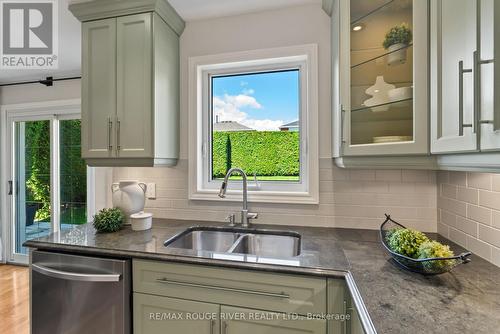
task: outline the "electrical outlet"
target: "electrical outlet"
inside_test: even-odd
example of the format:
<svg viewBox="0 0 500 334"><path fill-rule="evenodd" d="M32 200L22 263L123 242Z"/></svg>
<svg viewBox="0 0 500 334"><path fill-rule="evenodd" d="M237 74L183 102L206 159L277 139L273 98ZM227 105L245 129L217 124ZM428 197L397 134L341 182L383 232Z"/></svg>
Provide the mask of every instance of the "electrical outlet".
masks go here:
<svg viewBox="0 0 500 334"><path fill-rule="evenodd" d="M156 199L156 184L154 183L149 183L147 184L146 197L148 199Z"/></svg>

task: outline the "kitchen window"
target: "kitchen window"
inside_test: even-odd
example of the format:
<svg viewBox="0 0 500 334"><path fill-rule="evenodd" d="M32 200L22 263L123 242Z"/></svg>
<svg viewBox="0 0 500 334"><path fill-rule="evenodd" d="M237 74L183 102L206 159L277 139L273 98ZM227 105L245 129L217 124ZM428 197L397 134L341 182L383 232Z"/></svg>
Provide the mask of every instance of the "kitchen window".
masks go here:
<svg viewBox="0 0 500 334"><path fill-rule="evenodd" d="M190 58L190 102L195 102L190 105L190 160L190 199L217 200L216 194L225 175L230 168L239 167L248 174L250 200L256 202L295 203L318 203L318 180L317 67L316 45L301 46ZM233 175L228 188L228 200L241 201L241 176Z"/></svg>

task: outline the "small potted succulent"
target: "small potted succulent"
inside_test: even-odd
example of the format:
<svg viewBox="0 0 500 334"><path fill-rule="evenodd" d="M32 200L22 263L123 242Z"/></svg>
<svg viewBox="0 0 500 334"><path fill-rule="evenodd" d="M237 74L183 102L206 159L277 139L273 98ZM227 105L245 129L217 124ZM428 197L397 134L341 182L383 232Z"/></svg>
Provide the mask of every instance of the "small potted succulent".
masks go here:
<svg viewBox="0 0 500 334"><path fill-rule="evenodd" d="M392 65L405 63L407 58L407 48L412 41L412 31L406 23L402 23L391 28L386 34L383 44L384 49L388 50L388 57L387 59L388 65Z"/></svg>
<svg viewBox="0 0 500 334"><path fill-rule="evenodd" d="M124 220L124 216L121 210L116 208L106 209L106 208L101 210L94 216L93 223L94 228L99 232L107 233L111 232L115 232L119 230L123 226Z"/></svg>

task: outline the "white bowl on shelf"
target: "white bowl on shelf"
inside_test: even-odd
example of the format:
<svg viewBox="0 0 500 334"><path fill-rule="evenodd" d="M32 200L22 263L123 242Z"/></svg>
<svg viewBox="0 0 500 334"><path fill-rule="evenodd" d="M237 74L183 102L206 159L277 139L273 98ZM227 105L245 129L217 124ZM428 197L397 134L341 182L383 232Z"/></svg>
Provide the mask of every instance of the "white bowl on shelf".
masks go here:
<svg viewBox="0 0 500 334"><path fill-rule="evenodd" d="M387 92L387 95L390 101L393 102L409 99L413 98L413 87L409 86L407 87L401 87L392 89Z"/></svg>

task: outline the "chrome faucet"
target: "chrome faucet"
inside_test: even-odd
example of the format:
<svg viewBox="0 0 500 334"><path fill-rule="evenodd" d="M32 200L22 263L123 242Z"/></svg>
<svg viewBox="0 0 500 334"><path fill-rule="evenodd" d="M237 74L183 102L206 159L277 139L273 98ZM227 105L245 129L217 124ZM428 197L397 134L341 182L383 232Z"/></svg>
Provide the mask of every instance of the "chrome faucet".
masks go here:
<svg viewBox="0 0 500 334"><path fill-rule="evenodd" d="M227 173L221 185L219 193L219 198L224 198L227 190L227 186L229 181L230 176L234 173L239 173L242 177L243 181L243 207L241 213L241 223L242 227L249 227L249 220L258 218L258 213L249 213L248 208L248 198L247 176L243 170L239 168L231 168Z"/></svg>

